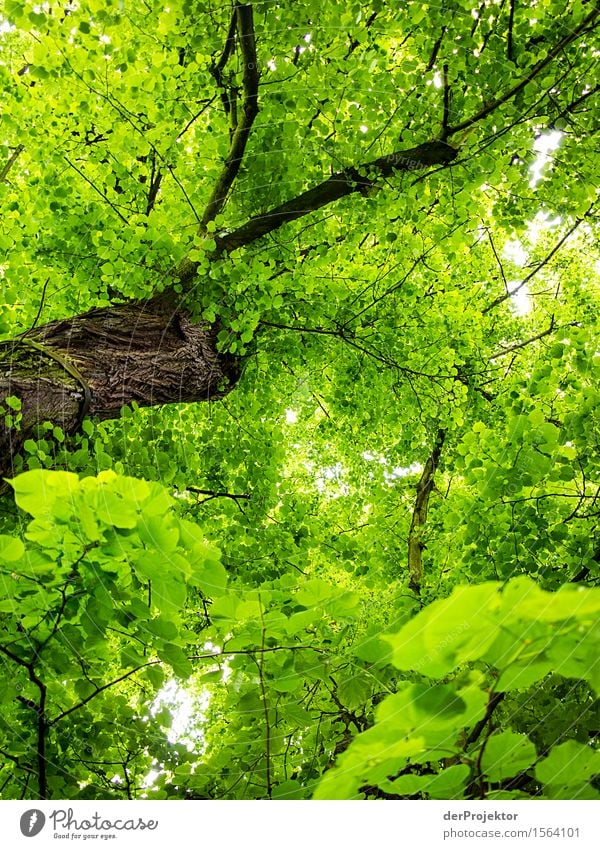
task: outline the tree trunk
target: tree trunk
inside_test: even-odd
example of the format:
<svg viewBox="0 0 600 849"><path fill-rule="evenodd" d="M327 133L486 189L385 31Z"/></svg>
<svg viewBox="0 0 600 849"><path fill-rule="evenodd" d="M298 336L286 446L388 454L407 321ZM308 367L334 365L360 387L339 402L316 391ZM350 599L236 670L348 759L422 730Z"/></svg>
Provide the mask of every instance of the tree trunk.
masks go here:
<svg viewBox="0 0 600 849"><path fill-rule="evenodd" d="M188 311L176 307L168 295L162 295L145 302L137 302L93 310L73 318L56 321L32 330L12 341L0 343L0 403L7 412L0 415L0 476L10 476L13 472L13 460L27 438L35 437L38 424L48 421L68 433L75 433L87 414L99 418L117 418L123 406L135 401L140 406L215 400L227 394L239 380L241 359L215 350L218 325L192 324ZM3 400L14 395L21 401L21 421Z"/></svg>

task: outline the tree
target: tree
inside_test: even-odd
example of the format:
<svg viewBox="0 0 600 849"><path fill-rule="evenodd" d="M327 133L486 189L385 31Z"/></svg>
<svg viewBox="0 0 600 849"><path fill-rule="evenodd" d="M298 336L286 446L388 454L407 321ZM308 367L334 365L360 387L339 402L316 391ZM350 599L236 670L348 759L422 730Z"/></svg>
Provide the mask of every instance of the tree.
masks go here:
<svg viewBox="0 0 600 849"><path fill-rule="evenodd" d="M298 3L217 4L179 0L166 7L89 1L59 9L8 0L2 27L3 143L1 277L5 304L0 355L0 471L6 480L0 541L0 648L7 680L0 717L0 794L14 798L598 798L598 539L597 307L596 164L594 160L598 7L580 2L408 4Z"/></svg>

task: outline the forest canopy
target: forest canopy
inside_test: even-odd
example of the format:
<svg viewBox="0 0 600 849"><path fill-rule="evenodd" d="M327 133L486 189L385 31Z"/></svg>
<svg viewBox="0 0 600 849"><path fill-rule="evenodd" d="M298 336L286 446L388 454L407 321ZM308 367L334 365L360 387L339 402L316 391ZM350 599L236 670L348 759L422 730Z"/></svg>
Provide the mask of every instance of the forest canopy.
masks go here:
<svg viewBox="0 0 600 849"><path fill-rule="evenodd" d="M599 6L584 0L461 0L439 4L344 0L281 2L82 0L57 4L5 0L0 19L0 282L3 304L0 323L0 796L5 799L599 799L600 456L598 184Z"/></svg>

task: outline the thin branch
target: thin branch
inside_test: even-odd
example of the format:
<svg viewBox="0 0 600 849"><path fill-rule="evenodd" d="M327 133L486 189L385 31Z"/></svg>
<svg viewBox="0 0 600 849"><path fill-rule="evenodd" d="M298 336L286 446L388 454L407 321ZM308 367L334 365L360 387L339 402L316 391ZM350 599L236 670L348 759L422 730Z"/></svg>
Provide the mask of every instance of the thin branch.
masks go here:
<svg viewBox="0 0 600 849"><path fill-rule="evenodd" d="M315 646L298 644L300 645L289 645L269 647L257 647L246 650L227 650L225 645L222 652L209 655L188 656L188 659L203 659L223 657L238 655L250 655L258 653L267 653L279 651L309 650L321 653L326 653L325 649Z"/></svg>
<svg viewBox="0 0 600 849"><path fill-rule="evenodd" d="M483 387L472 384L469 379L469 375L467 375L458 371L456 376L456 380L466 386L467 388L477 392L487 401L492 403L495 399L495 396L483 389Z"/></svg>
<svg viewBox="0 0 600 849"><path fill-rule="evenodd" d="M35 328L41 316L45 301L47 289L50 281L50 277L48 277L45 282L42 291L41 295L40 302L37 313L33 322L27 333Z"/></svg>
<svg viewBox="0 0 600 849"><path fill-rule="evenodd" d="M206 500L222 497L237 500L241 499L246 500L250 500L252 496L249 494L238 494L221 491L217 491L202 489L192 486L186 486L185 489L196 494L209 496Z"/></svg>
<svg viewBox="0 0 600 849"><path fill-rule="evenodd" d="M265 750L267 797L271 800L272 796L271 769L271 730L269 714L269 708L266 691L263 666L264 662L264 654L266 634L262 602L259 593L258 597L261 623L262 628L261 633L261 655L257 660L253 655L253 659L258 669L261 694L263 705L265 721Z"/></svg>
<svg viewBox="0 0 600 849"><path fill-rule="evenodd" d="M161 665L164 661L156 659L140 665L106 684L96 687L95 691L75 705L62 712L47 722L47 727L53 726L70 714L81 708L98 695L113 686L127 679L144 668L155 665ZM281 646L257 648L250 650L238 650L228 651L224 648L223 652L188 656L188 660L216 660L222 657L237 655L250 655L260 652L264 653L276 651L303 650L311 650L316 652L325 653L324 649L308 645L295 645L293 646ZM4 648L0 646L0 652Z"/></svg>
<svg viewBox="0 0 600 849"><path fill-rule="evenodd" d="M31 705L37 715L37 741L36 745L38 789L40 799L47 799L47 790L46 757L45 753L46 743L46 735L49 725L45 714L47 689L45 684L39 677L35 670L34 660L28 662L11 651L4 646L0 645L0 651L20 666L27 670L29 678L39 691L39 703Z"/></svg>
<svg viewBox="0 0 600 849"><path fill-rule="evenodd" d="M534 66L524 78L497 98L486 105L478 112L453 127L448 128L448 137L469 128L489 115L499 107L513 98L536 78L564 49L579 38L595 20L600 12L599 8L595 7L576 28L571 31L552 48L544 58Z"/></svg>
<svg viewBox="0 0 600 849"><path fill-rule="evenodd" d="M349 43L347 52L344 57L344 61L348 59L360 44L360 40L352 37L351 33L348 33ZM369 18L365 23L365 29L368 30L376 19L378 12L373 12Z"/></svg>
<svg viewBox="0 0 600 849"><path fill-rule="evenodd" d="M539 262L531 272L514 288L508 291L503 295L498 297L482 310L482 316L490 312L490 311L520 291L553 257L582 222L583 219L578 218L570 228L566 232L543 260Z"/></svg>
<svg viewBox="0 0 600 849"><path fill-rule="evenodd" d="M37 723L37 747L38 781L39 795L41 799L47 799L47 779L46 768L47 764L45 750L46 752L46 733L48 728L48 724L46 714L46 701L47 691L46 686L37 675L34 670L30 670L30 679L37 685L40 695L40 699L37 711L38 716Z"/></svg>
<svg viewBox="0 0 600 849"><path fill-rule="evenodd" d="M145 213L146 217L150 214L154 207L162 181L163 175L160 169L156 167L156 154L153 149L151 156L151 169L150 182L146 207Z"/></svg>
<svg viewBox="0 0 600 849"><path fill-rule="evenodd" d="M153 660L140 665L108 683L97 687L95 691L75 705L59 714L47 723L48 727L53 726L68 715L82 707L102 692L119 683L144 668L161 663L163 662L159 660Z"/></svg>
<svg viewBox="0 0 600 849"><path fill-rule="evenodd" d="M299 326L271 322L264 320L259 321L260 326L270 327L304 333L311 333L319 335L323 335L341 337L342 333L340 329L327 329L319 327L313 328L305 326Z"/></svg>
<svg viewBox="0 0 600 849"><path fill-rule="evenodd" d="M504 284L505 290L507 293L509 291L508 284L502 263L495 246L491 232L488 227L486 229L487 235L495 258L500 271L501 276Z"/></svg>
<svg viewBox="0 0 600 849"><path fill-rule="evenodd" d="M430 58L426 67L426 73L431 71L435 64L443 39L445 34L447 30L447 26L443 26L442 30L440 35L434 44L432 52Z"/></svg>
<svg viewBox="0 0 600 849"><path fill-rule="evenodd" d="M448 373L434 374L413 370L380 353L376 350L360 344L361 338L357 341L354 333L346 329L347 322L343 325L338 325L336 329L328 330L324 328L311 328L303 326L296 326L265 321L261 321L259 325L305 333L311 333L329 336L341 340L360 352L406 376L420 377L436 381L448 379L455 380L457 375ZM356 316L348 320L353 321Z"/></svg>
<svg viewBox="0 0 600 849"><path fill-rule="evenodd" d="M578 326L578 322L570 322L557 328L555 324L554 316L552 316L550 325L547 329L532 337L526 340L522 341L501 349L494 354L490 355L489 359L492 360L506 355L514 351L525 347L551 334L557 329L561 329L564 327Z"/></svg>
<svg viewBox="0 0 600 849"><path fill-rule="evenodd" d="M577 98L558 115L557 118L561 118L571 113L578 114L575 110L584 101L598 93L600 89L600 84L598 84L581 95Z"/></svg>
<svg viewBox="0 0 600 849"><path fill-rule="evenodd" d="M193 124L216 99L216 95L213 95L213 97L206 101L204 105L201 110L194 114L190 119L186 125L178 135L177 139L180 140L183 136L190 128Z"/></svg>
<svg viewBox="0 0 600 849"><path fill-rule="evenodd" d="M220 87L224 86L222 73L229 59L233 52L235 44L235 38L237 23L237 7L232 15L224 49L218 63L211 65L211 72Z"/></svg>
<svg viewBox="0 0 600 849"><path fill-rule="evenodd" d="M83 171L70 161L68 157L64 155L64 159L70 167L74 169L102 198L111 208L122 221L124 224L128 225L128 221L121 213L118 209L102 191L95 185L93 181L88 178Z"/></svg>
<svg viewBox="0 0 600 849"><path fill-rule="evenodd" d="M19 758L7 752L0 748L0 756L1 756L11 761L15 764L17 768L34 775L36 774L34 770L30 767L20 763Z"/></svg>
<svg viewBox="0 0 600 849"><path fill-rule="evenodd" d="M106 93L90 85L74 67L69 62L65 54L62 53L66 63L72 72L80 81L85 88L97 96L107 101L110 106L138 133L156 154L177 185L190 208L196 220L199 222L200 218L185 188L177 176L173 167L160 152L156 146L147 135L147 133L133 120L129 111L113 94ZM106 196L100 193L103 198L112 206ZM95 190L98 191L94 184L90 183ZM118 214L118 210L113 207Z"/></svg>
<svg viewBox="0 0 600 849"><path fill-rule="evenodd" d="M497 707L502 701L505 695L503 692L498 693L491 692L484 717L476 724L467 738L465 748L478 740L482 732L486 729L484 738L477 755L473 770L474 774L466 790L465 796L469 798L478 792L480 798L484 798L484 787L483 776L481 767L484 753L488 742L495 729L494 719L493 714Z"/></svg>
<svg viewBox="0 0 600 849"><path fill-rule="evenodd" d="M467 738L465 747L471 745L477 741L481 733L492 717L494 712L505 696L505 692L493 692L490 696L484 717L477 723L475 725Z"/></svg>
<svg viewBox="0 0 600 849"><path fill-rule="evenodd" d="M538 502L544 499L551 498L563 498L572 500L575 499L582 503L586 499L595 500L599 493L587 495L583 493L571 493L549 492L534 496L525 497L514 499L507 499L499 498L501 504L508 505L513 505L533 501ZM570 517L566 519L561 520L564 524Z"/></svg>
<svg viewBox="0 0 600 849"><path fill-rule="evenodd" d="M448 76L449 67L447 63L443 67L443 108L442 131L442 140L447 138L449 130L449 119L450 97L450 90Z"/></svg>

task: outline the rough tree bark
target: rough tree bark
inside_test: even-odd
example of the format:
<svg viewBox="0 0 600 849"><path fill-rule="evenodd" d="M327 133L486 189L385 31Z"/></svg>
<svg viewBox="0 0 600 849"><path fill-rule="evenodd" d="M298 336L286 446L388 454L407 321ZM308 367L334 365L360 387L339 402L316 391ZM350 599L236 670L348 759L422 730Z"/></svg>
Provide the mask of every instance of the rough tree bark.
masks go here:
<svg viewBox="0 0 600 849"><path fill-rule="evenodd" d="M145 302L137 302L91 311L73 318L51 322L0 346L0 400L15 395L21 402L21 421L10 426L4 415L0 416L0 476L12 474L14 456L34 433L39 423L49 421L70 433L76 432L85 414L100 418L116 418L123 406L134 401L140 406L213 400L222 397L234 387L240 375L240 359L216 350L217 325L193 324L187 311L178 308L170 297L163 295Z"/></svg>

